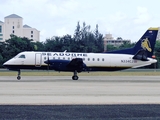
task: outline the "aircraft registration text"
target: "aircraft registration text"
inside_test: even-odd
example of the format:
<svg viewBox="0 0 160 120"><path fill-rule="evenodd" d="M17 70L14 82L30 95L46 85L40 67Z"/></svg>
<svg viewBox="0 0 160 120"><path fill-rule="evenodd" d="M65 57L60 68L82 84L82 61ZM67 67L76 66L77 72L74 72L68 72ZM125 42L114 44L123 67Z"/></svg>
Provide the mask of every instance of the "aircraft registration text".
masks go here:
<svg viewBox="0 0 160 120"><path fill-rule="evenodd" d="M137 61L135 60L121 60L121 63L137 63Z"/></svg>

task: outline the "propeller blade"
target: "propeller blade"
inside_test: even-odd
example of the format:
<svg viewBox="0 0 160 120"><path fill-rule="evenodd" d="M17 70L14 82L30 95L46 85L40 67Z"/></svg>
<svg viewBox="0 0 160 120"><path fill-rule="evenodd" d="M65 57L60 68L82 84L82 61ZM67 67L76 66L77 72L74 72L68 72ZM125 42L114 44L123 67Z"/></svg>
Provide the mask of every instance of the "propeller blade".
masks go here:
<svg viewBox="0 0 160 120"><path fill-rule="evenodd" d="M46 64L47 64L47 70L49 70L50 60L49 59L49 55L46 61L43 62Z"/></svg>
<svg viewBox="0 0 160 120"><path fill-rule="evenodd" d="M47 63L48 67L47 65L48 72L49 70L49 63L50 65L49 61L49 57L48 55Z"/></svg>

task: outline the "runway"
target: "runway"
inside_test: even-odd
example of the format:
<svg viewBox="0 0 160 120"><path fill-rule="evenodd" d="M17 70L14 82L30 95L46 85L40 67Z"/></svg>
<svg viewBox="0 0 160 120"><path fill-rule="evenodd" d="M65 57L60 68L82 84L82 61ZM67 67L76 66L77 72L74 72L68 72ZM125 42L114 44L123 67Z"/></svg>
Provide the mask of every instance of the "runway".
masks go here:
<svg viewBox="0 0 160 120"><path fill-rule="evenodd" d="M80 79L77 81L73 81L70 76L62 76L64 77L57 76L53 77L53 76L38 77L34 76L22 76L22 80L18 81L15 76L8 77L0 77L0 105L8 104L15 105L19 104L32 105L56 105L85 104L124 104L160 104L160 76L96 76L92 77L86 76L80 76Z"/></svg>
<svg viewBox="0 0 160 120"><path fill-rule="evenodd" d="M0 76L0 119L42 119L40 120L49 119L64 119L69 120L73 119L94 120L99 120L114 119L123 120L127 119L134 120L132 119L141 120L160 119L160 76L78 76L80 77L78 81L71 80L71 76L32 76L22 76L22 79L20 81L16 80L16 76Z"/></svg>

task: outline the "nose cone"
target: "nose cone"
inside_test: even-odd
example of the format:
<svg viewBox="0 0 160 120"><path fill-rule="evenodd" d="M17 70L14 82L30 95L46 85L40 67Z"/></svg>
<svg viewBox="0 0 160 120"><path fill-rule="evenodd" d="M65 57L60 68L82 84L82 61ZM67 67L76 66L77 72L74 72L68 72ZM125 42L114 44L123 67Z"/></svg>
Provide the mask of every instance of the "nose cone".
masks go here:
<svg viewBox="0 0 160 120"><path fill-rule="evenodd" d="M7 67L7 62L6 62L2 65L5 67Z"/></svg>
<svg viewBox="0 0 160 120"><path fill-rule="evenodd" d="M10 69L11 65L12 67L11 60L7 60L9 61L6 61L3 65L5 68Z"/></svg>

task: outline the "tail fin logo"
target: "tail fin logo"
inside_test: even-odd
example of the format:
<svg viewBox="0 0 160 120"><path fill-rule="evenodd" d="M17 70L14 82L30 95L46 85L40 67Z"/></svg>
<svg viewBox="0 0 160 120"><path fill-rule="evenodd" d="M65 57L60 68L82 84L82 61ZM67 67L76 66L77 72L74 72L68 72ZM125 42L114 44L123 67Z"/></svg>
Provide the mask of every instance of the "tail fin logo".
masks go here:
<svg viewBox="0 0 160 120"><path fill-rule="evenodd" d="M143 39L141 43L141 47L145 50L149 51L150 53L152 51L150 43L148 39L148 38L144 39Z"/></svg>

